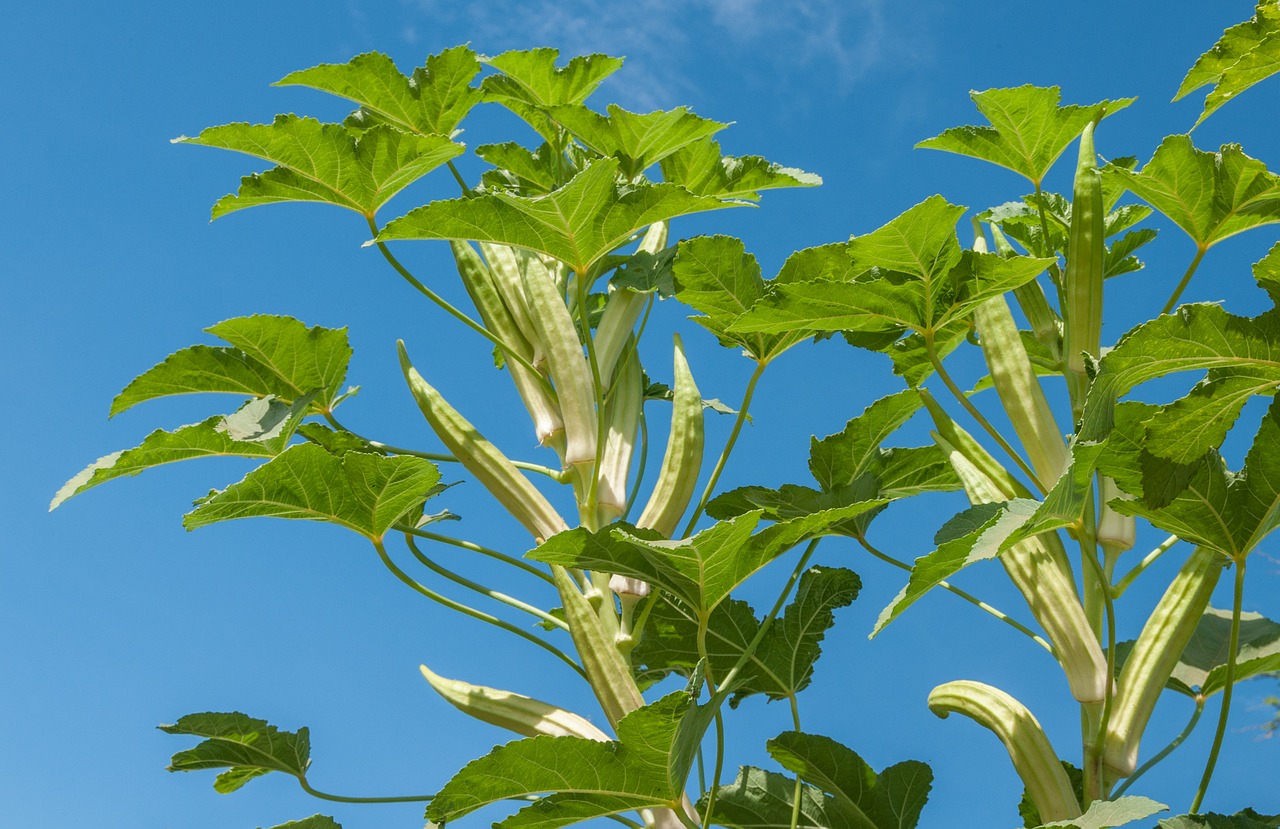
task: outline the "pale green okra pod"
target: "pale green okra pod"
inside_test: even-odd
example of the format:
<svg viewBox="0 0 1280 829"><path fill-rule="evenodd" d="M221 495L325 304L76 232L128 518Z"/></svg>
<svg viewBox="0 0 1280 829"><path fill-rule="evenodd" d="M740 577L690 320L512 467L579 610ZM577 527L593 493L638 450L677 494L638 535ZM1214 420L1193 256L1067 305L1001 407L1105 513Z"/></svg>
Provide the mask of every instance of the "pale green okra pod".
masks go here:
<svg viewBox="0 0 1280 829"><path fill-rule="evenodd" d="M477 719L527 737L546 736L572 736L599 741L609 741L609 737L585 718L567 710L524 695L442 677L421 664L421 673L442 698L463 712Z"/></svg>
<svg viewBox="0 0 1280 829"><path fill-rule="evenodd" d="M688 365L680 338L677 334L674 338L674 376L673 407L670 433L658 478L650 497L637 523L641 527L653 529L668 537L673 535L694 494L704 454L704 414L701 396Z"/></svg>
<svg viewBox="0 0 1280 829"><path fill-rule="evenodd" d="M594 337L594 344L601 378L607 383L633 329L648 299L646 295L627 288L615 288L610 292ZM658 222L649 227L638 247L637 252L657 253L666 246L668 235L668 226L666 222Z"/></svg>
<svg viewBox="0 0 1280 829"><path fill-rule="evenodd" d="M635 350L634 336L627 340L631 346L619 366L605 410L606 431L597 486L597 516L600 527L610 523L622 516L627 502L629 473L636 443L636 438L643 401L643 378L638 354Z"/></svg>

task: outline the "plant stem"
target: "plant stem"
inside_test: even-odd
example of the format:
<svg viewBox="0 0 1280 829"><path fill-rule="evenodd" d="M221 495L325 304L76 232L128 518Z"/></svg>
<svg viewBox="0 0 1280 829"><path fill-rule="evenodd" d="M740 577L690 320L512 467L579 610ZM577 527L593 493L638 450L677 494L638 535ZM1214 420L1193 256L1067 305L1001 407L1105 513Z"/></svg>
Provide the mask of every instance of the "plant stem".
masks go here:
<svg viewBox="0 0 1280 829"><path fill-rule="evenodd" d="M1189 811L1192 815L1198 813L1212 777L1224 737L1232 699L1238 658L1238 651L1245 571L1245 562L1246 554L1241 554L1235 561L1236 570L1234 583L1232 613L1225 680L1219 718L1213 742L1203 775Z"/></svg>
<svg viewBox="0 0 1280 829"><path fill-rule="evenodd" d="M1106 799L1108 794L1101 750L1109 724L1114 692L1114 682L1109 680L1115 675L1116 638L1114 605L1108 575L1095 555L1086 554L1084 558L1089 562L1100 589L1106 624L1106 649L1107 657L1105 690L1100 717L1092 734L1086 733L1084 739L1085 766L1084 787L1084 801L1089 802L1099 799Z"/></svg>
<svg viewBox="0 0 1280 829"><path fill-rule="evenodd" d="M599 479L602 465L608 425L606 421L606 411L603 393L604 386L590 325L587 301L588 295L587 270L575 272L575 283L577 298L577 308L581 316L582 334L592 378L596 412L596 448L591 478L586 489L586 503L579 505L591 516L593 525L597 517ZM590 526L593 531L598 527Z"/></svg>
<svg viewBox="0 0 1280 829"><path fill-rule="evenodd" d="M1113 586L1113 598L1120 598L1136 578L1142 574L1148 567L1162 556L1180 540L1179 536L1171 535L1147 555Z"/></svg>
<svg viewBox="0 0 1280 829"><path fill-rule="evenodd" d="M1025 625L969 593L944 580L937 582L939 586L988 613L1028 637L1056 658L1056 651L1053 645ZM864 538L858 538L859 543L873 556L891 565L908 572L912 570L912 566L885 553L874 547Z"/></svg>
<svg viewBox="0 0 1280 829"><path fill-rule="evenodd" d="M1204 709L1205 700L1197 696L1193 713L1189 721L1182 731L1167 745L1149 759L1121 784L1112 794L1112 798L1118 798L1140 777L1164 759L1181 745L1189 736L1196 726Z"/></svg>
<svg viewBox="0 0 1280 829"><path fill-rule="evenodd" d="M403 279L446 312L502 350L505 355L525 368L535 377L543 377L526 358L487 329L426 286L410 273L389 250L384 242L374 242L384 257ZM373 219L369 217L369 226L375 238L380 231Z"/></svg>
<svg viewBox="0 0 1280 829"><path fill-rule="evenodd" d="M1046 488L1040 481L1032 469L968 398L946 371L931 342L928 342L926 350L930 361L939 377L959 403L1015 463L1041 493L1047 492Z"/></svg>
<svg viewBox="0 0 1280 829"><path fill-rule="evenodd" d="M470 189L452 160L446 163L450 171L459 185L464 197L470 193Z"/></svg>
<svg viewBox="0 0 1280 829"><path fill-rule="evenodd" d="M623 514L622 520L627 521L637 499L646 468L649 449L649 438L646 419L642 402L639 418L640 442L640 448L638 464L633 484L627 499Z"/></svg>
<svg viewBox="0 0 1280 829"><path fill-rule="evenodd" d="M743 398L733 427L691 518L685 528L682 537L688 537L701 516L725 466L747 416L757 383L768 365L768 361L758 361L745 389Z"/></svg>
<svg viewBox="0 0 1280 829"><path fill-rule="evenodd" d="M363 804L384 803L429 802L434 796L432 795L386 797L352 797L329 794L315 789L310 785L304 777L297 777L303 790L314 797L328 801L346 803L359 803Z"/></svg>
<svg viewBox="0 0 1280 829"><path fill-rule="evenodd" d="M530 604L504 593L493 590L453 572L434 561L422 553L410 534L406 533L406 544L415 558L426 567L446 578L464 587L487 597L533 616L546 624L568 631L567 623Z"/></svg>
<svg viewBox="0 0 1280 829"><path fill-rule="evenodd" d="M1169 313L1174 307L1187 286L1208 248L1197 243L1197 251L1185 273L1161 311L1161 315Z"/></svg>
<svg viewBox="0 0 1280 829"><path fill-rule="evenodd" d="M446 597L422 585L399 568L390 558L382 541L375 541L374 545L382 562L396 578L417 592L451 609L504 630L528 641L546 650L567 664L576 672L585 679L587 674L575 661L557 648L528 631L482 611L478 610Z"/></svg>
<svg viewBox="0 0 1280 829"><path fill-rule="evenodd" d="M526 562L498 551L475 544L471 542L434 533L406 525L396 524L392 529L432 541L449 545L490 557L523 570L553 585L555 580L549 575Z"/></svg>
<svg viewBox="0 0 1280 829"><path fill-rule="evenodd" d="M374 448L391 454L418 457L438 463L462 463L461 459L447 453L430 453L396 446L365 438L342 426L344 431L348 431L365 441ZM562 484L568 482L568 475L565 471L530 462L511 460L511 464L516 468L542 475Z"/></svg>
<svg viewBox="0 0 1280 829"><path fill-rule="evenodd" d="M801 801L803 793L803 783L801 778L798 774L793 789L793 801L789 829L798 829ZM793 691L788 697L790 704L794 730L798 733L802 731L796 695Z"/></svg>

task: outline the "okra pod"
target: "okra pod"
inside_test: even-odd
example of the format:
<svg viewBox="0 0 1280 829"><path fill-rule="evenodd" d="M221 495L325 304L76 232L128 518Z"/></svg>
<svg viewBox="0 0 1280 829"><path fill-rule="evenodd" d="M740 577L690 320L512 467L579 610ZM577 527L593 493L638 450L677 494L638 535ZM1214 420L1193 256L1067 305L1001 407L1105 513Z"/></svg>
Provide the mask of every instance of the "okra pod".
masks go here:
<svg viewBox="0 0 1280 829"><path fill-rule="evenodd" d="M928 704L931 711L944 719L953 711L971 718L996 734L1005 746L1016 770L1039 814L1042 823L1073 820L1082 814L1080 804L1062 764L1039 723L1024 705L1004 691L976 681L958 680L938 686L929 695Z"/></svg>
<svg viewBox="0 0 1280 829"><path fill-rule="evenodd" d="M536 353L541 354L537 337L537 330L533 322L533 316L525 291L522 263L524 259L522 252L508 246L484 242L479 242L480 249L492 272L495 288L501 296L516 326L533 346Z"/></svg>
<svg viewBox="0 0 1280 829"><path fill-rule="evenodd" d="M1038 280L1033 280L1014 289L1014 294L1020 307L1037 339L1047 347L1055 360L1061 360L1062 344L1062 333L1060 320L1050 305ZM996 250L1001 256L1012 256L1017 255L1012 245L1004 235L997 224L991 223L990 227Z"/></svg>
<svg viewBox="0 0 1280 829"><path fill-rule="evenodd" d="M702 399L686 360L681 339L677 334L674 338L674 386L671 427L667 445L658 478L650 497L637 523L641 527L653 529L668 537L673 535L694 493L702 462L704 447L704 416Z"/></svg>
<svg viewBox="0 0 1280 829"><path fill-rule="evenodd" d="M609 741L609 737L589 721L575 713L523 695L442 677L421 664L420 671L435 691L449 703L470 716L527 737L546 736L573 736L596 741Z"/></svg>
<svg viewBox="0 0 1280 829"><path fill-rule="evenodd" d="M1118 513L1108 505L1111 500L1131 497L1121 492L1112 479L1104 476L1098 477L1100 512L1096 534L1097 543L1104 549L1106 562L1109 567L1113 565L1120 554L1133 547L1136 535L1136 522L1134 517Z"/></svg>
<svg viewBox="0 0 1280 829"><path fill-rule="evenodd" d="M1105 207L1094 142L1095 121L1084 127L1079 144L1079 158L1075 176L1065 278L1065 307L1063 311L1065 326L1064 347L1068 379L1073 405L1077 411L1082 407L1089 382L1085 369L1085 354L1097 356L1100 350L1102 318L1105 241L1104 225Z"/></svg>
<svg viewBox="0 0 1280 829"><path fill-rule="evenodd" d="M628 337L631 348L619 366L610 397L606 405L605 417L607 428L604 445L601 451L601 460L597 490L597 509L599 526L605 526L623 515L627 501L627 488L643 400L643 378L638 354L634 349L634 337Z"/></svg>
<svg viewBox="0 0 1280 829"><path fill-rule="evenodd" d="M611 725L615 728L623 716L644 705L644 701L635 682L629 665L616 646L614 633L605 635L598 612L582 593L568 572L561 566L553 565L552 571L571 636L593 690Z"/></svg>
<svg viewBox="0 0 1280 829"><path fill-rule="evenodd" d="M1158 699L1204 613L1227 559L1219 553L1206 547L1197 547L1172 582L1150 616L1125 662L1113 702L1103 749L1103 759L1106 766L1118 776L1125 777L1133 773L1137 765L1140 740Z"/></svg>
<svg viewBox="0 0 1280 829"><path fill-rule="evenodd" d="M412 365L402 342L397 342L401 367L416 402L433 430L450 451L481 483L539 542L567 529L567 524L546 499L519 471L507 457L446 401L441 394L427 383Z"/></svg>
<svg viewBox="0 0 1280 829"><path fill-rule="evenodd" d="M647 301L645 295L627 288L617 288L610 293L596 331L594 344L601 378L611 377L614 367ZM668 226L666 222L659 222L650 226L638 247L638 252L656 253L666 247Z"/></svg>

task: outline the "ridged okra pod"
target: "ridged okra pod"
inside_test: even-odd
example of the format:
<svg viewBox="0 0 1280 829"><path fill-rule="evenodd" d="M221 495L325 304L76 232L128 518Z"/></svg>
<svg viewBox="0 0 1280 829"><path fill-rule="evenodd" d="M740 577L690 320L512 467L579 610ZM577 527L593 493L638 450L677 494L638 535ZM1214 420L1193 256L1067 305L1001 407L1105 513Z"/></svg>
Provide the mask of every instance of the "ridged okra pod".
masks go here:
<svg viewBox="0 0 1280 829"><path fill-rule="evenodd" d="M1057 534L1046 533L1018 543L999 557L1001 563L1015 586L1023 596L1032 614L1048 636L1066 676L1073 697L1080 702L1098 702L1104 699L1107 687L1106 658L1081 605L1069 560ZM972 437L941 411L930 408L938 428L934 441L942 448L961 481L971 504L994 503L1027 496L1025 488L1015 482ZM997 466L1002 474L993 478L986 471Z"/></svg>
<svg viewBox="0 0 1280 829"><path fill-rule="evenodd" d="M462 281L488 329L511 348L520 350L519 357L532 364L536 358L534 347L514 318L496 284L493 268L510 268L518 281L514 255L510 249L488 244L493 260L488 266L467 242L453 241L451 245ZM551 447L562 455L564 449L563 424L558 403L546 388L545 377L536 376L521 364L506 354L505 362L520 396L530 414L539 444ZM496 252L499 248L506 253L501 256Z"/></svg>
<svg viewBox="0 0 1280 829"><path fill-rule="evenodd" d="M513 516L540 542L568 528L563 519L547 500L520 472L507 457L446 401L441 394L427 383L412 365L402 342L398 342L399 357L403 373L417 404L433 430L449 450Z"/></svg>
<svg viewBox="0 0 1280 829"><path fill-rule="evenodd" d="M958 680L938 686L929 695L928 704L931 711L943 718L954 712L970 717L996 734L1005 746L1016 770L1039 814L1042 823L1073 820L1081 815L1081 808L1070 781L1057 755L1037 720L1023 704L1003 691L976 681Z"/></svg>
<svg viewBox="0 0 1280 829"><path fill-rule="evenodd" d="M1082 407L1089 380L1086 374L1084 354L1098 356L1101 342L1105 248L1104 218L1105 207L1094 142L1095 121L1085 126L1079 140L1079 158L1075 176L1065 278L1064 347L1068 382L1073 404L1077 411Z"/></svg>
<svg viewBox="0 0 1280 829"><path fill-rule="evenodd" d="M618 366L605 411L606 431L597 486L597 513L599 525L603 526L621 517L625 510L628 492L628 482L643 401L643 378L638 354L634 348L634 336L627 339L631 346Z"/></svg>
<svg viewBox="0 0 1280 829"><path fill-rule="evenodd" d="M1062 342L1062 333L1060 320L1049 304L1039 281L1033 280L1014 289L1014 295L1030 326L1038 341L1047 347L1055 360L1061 360ZM997 253L1003 256L1016 256L1016 251L996 223L991 223L990 228Z"/></svg>
<svg viewBox="0 0 1280 829"><path fill-rule="evenodd" d="M609 295L596 330L594 345L601 378L609 378L647 301L647 295L626 288L614 288ZM649 227L636 251L655 254L666 246L668 234L667 222L658 222Z"/></svg>
<svg viewBox="0 0 1280 829"><path fill-rule="evenodd" d="M636 525L653 529L668 537L673 535L694 493L701 467L704 450L704 414L701 396L687 362L680 338L677 334L674 338L674 385L671 427L666 448L657 482Z"/></svg>
<svg viewBox="0 0 1280 829"><path fill-rule="evenodd" d="M595 383L573 318L560 291L546 267L535 257L528 257L523 264L524 289L536 334L544 349L550 376L556 391L565 429L565 451L563 460L567 467L581 469L595 464L597 448L597 421Z"/></svg>
<svg viewBox="0 0 1280 829"><path fill-rule="evenodd" d="M1219 553L1206 547L1197 547L1175 577L1150 616L1125 662L1113 702L1103 749L1104 764L1117 775L1123 777L1133 773L1137 765L1140 740L1158 699L1204 613L1227 559Z"/></svg>
<svg viewBox="0 0 1280 829"><path fill-rule="evenodd" d="M525 290L523 273L528 254L508 246L480 241L480 249L492 272L495 286L517 327L531 344L538 358L533 361L535 365L539 364L542 352Z"/></svg>
<svg viewBox="0 0 1280 829"><path fill-rule="evenodd" d="M572 736L599 741L609 741L609 737L589 721L574 713L550 704L519 694L442 677L422 665L420 671L435 691L449 703L470 716L527 737L546 736Z"/></svg>
<svg viewBox="0 0 1280 829"><path fill-rule="evenodd" d="M552 565L552 572L573 641L592 689L609 721L615 728L623 716L644 705L644 701L634 680L630 666L616 645L616 631L605 632L598 612L582 593L568 572L562 566Z"/></svg>

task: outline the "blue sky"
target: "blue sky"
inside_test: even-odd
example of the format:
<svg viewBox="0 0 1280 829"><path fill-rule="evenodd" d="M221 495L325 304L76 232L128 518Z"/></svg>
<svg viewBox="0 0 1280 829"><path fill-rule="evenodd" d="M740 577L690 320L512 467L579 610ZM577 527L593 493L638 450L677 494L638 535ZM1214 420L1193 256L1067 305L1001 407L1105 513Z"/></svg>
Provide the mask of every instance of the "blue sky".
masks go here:
<svg viewBox="0 0 1280 829"><path fill-rule="evenodd" d="M715 231L741 236L771 276L790 251L868 231L936 192L976 210L1021 196L1017 176L956 156L911 149L914 142L976 119L967 91L998 86L1061 84L1065 103L1140 96L1098 131L1101 155L1147 158L1162 137L1193 124L1200 102L1167 103L1187 67L1226 27L1251 15L1249 2L1156 6L1132 3L1029 4L721 1L503 2L130 3L123 7L56 1L10 9L0 39L6 127L0 135L8 197L0 205L0 321L8 402L0 411L8 446L0 493L6 537L0 545L0 781L2 822L13 827L266 827L323 810L351 828L418 825L421 807L321 805L284 778L255 781L231 797L213 793L211 776L164 773L168 755L190 744L153 728L194 710L238 710L312 732L314 786L354 796L426 793L505 735L454 713L419 678L417 666L591 710L583 692L558 690L569 675L528 651L428 605L393 581L361 539L331 527L259 520L184 532L178 519L194 498L237 479L249 468L230 460L171 467L103 487L47 514L51 493L95 457L135 444L152 429L197 421L234 403L184 398L150 403L107 421L109 399L133 377L224 318L265 311L350 330L355 353L348 382L364 387L345 417L391 444L430 443L399 376L393 342L403 336L421 370L493 437L531 455L535 448L505 379L491 372L488 349L414 296L370 249L358 217L308 204L248 211L208 224L209 206L256 166L248 159L168 142L207 126L294 111L336 121L348 107L311 90L268 86L291 71L380 49L407 70L437 50L466 41L483 54L542 45L627 56L626 66L591 100L643 111L686 104L702 116L737 122L720 137L728 153L757 154L823 175L821 189L767 194L760 207L689 220L672 228L680 237ZM922 826L1016 826L1017 783L998 741L969 722L937 720L923 706L930 687L953 678L980 678L1022 697L1067 750L1078 726L1054 664L949 596L932 596L872 643L864 635L903 577L839 541L828 541L817 559L859 571L865 592L840 618L803 707L806 728L844 740L878 768L908 757L932 763L937 780ZM874 399L897 389L884 362L830 341L796 348L768 372L724 485L804 483L808 436L832 433ZM1225 756L1207 805L1280 812L1280 746L1249 731L1272 684L1241 685ZM1194 133L1202 150L1230 140L1277 168L1280 80L1272 79L1227 106ZM1192 244L1172 227L1144 255L1147 271L1122 278L1104 339L1153 313L1192 256ZM1214 248L1185 300L1222 300L1239 314L1263 309L1247 269L1276 238L1262 229ZM664 304L655 331L682 330L704 394L736 402L751 366ZM897 508L881 519L879 544L906 559L923 554L952 501ZM743 707L728 763L766 763L762 741L789 727L787 711L752 700ZM1205 725L1143 792L1185 810L1210 736ZM526 541L515 526L491 520L474 484L451 490L449 504L475 539L519 553ZM448 295L460 296L445 245L402 244L404 260ZM1258 558L1245 607L1280 619L1280 563ZM493 113L478 113L461 140L474 144L529 137ZM418 183L386 208L385 219L455 191L446 175ZM1018 603L992 566L967 574L966 585L1004 607ZM1177 731L1188 712L1168 698L1151 730L1153 745ZM650 336L647 363L670 372L666 336ZM1069 163L1051 177L1050 189L1069 187ZM730 423L711 423L709 444L718 447ZM1131 610L1120 633L1134 635L1139 611ZM1154 588L1168 566L1138 583ZM761 578L779 584L784 564Z"/></svg>

